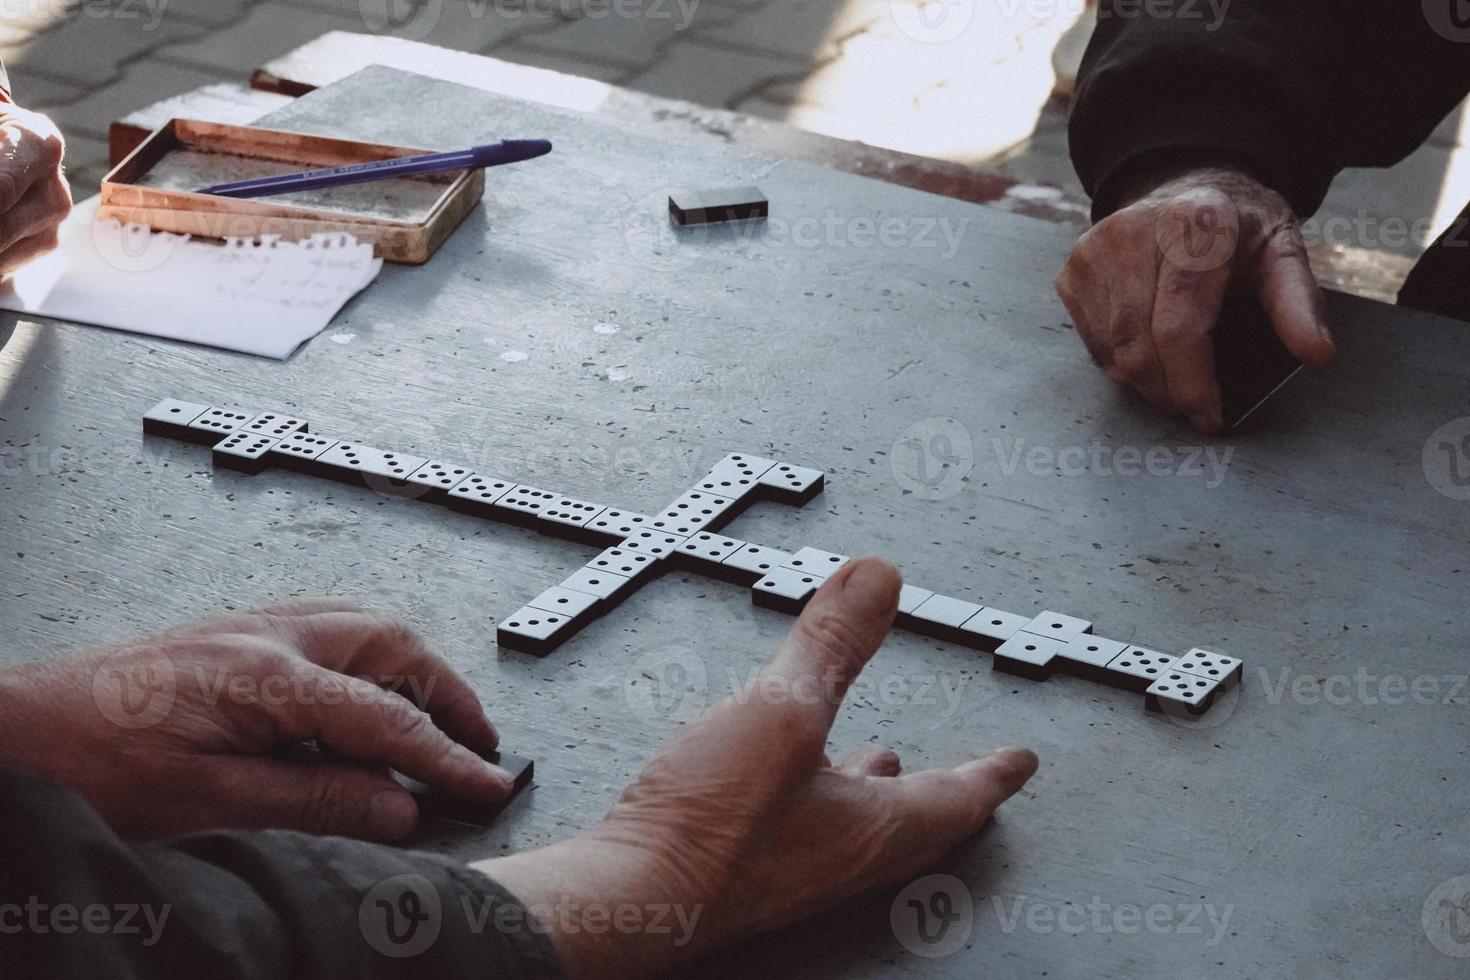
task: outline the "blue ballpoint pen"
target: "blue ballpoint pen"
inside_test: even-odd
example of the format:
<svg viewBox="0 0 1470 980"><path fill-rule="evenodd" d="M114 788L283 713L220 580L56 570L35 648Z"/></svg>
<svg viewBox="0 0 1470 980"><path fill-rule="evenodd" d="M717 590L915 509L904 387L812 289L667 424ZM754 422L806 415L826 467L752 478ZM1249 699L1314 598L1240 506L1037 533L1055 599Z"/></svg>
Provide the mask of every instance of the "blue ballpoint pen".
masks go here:
<svg viewBox="0 0 1470 980"><path fill-rule="evenodd" d="M215 185L201 189L197 192L242 199L336 186L346 184L465 168L483 168L518 162L541 156L551 151L552 145L547 139L510 140L463 150L368 162Z"/></svg>

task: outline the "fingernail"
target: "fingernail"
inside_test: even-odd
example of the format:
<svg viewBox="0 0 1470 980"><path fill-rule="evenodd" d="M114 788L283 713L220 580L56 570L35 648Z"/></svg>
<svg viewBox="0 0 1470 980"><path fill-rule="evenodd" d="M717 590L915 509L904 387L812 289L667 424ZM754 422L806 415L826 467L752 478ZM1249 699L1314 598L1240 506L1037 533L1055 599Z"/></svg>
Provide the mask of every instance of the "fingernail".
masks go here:
<svg viewBox="0 0 1470 980"><path fill-rule="evenodd" d="M1223 418L1216 410L1192 415L1189 419L1191 426L1200 432L1210 434L1217 433L1224 428Z"/></svg>
<svg viewBox="0 0 1470 980"><path fill-rule="evenodd" d="M497 783L504 792L508 793L513 789L514 779L510 772L502 767L492 763L484 763L486 772L490 775L491 779Z"/></svg>
<svg viewBox="0 0 1470 980"><path fill-rule="evenodd" d="M406 791L381 790L376 792L370 797L368 811L371 824L377 833L387 838L398 838L406 836L413 830L417 820L417 806Z"/></svg>
<svg viewBox="0 0 1470 980"><path fill-rule="evenodd" d="M842 584L844 590L876 591L881 592L889 590L896 592L901 581L896 570L884 560L873 558L862 558L852 562L846 567L851 570Z"/></svg>
<svg viewBox="0 0 1470 980"><path fill-rule="evenodd" d="M1024 747L1008 746L999 749L991 753L987 760L1002 768L1011 784L1017 788L1026 783L1039 767L1039 759L1033 751Z"/></svg>

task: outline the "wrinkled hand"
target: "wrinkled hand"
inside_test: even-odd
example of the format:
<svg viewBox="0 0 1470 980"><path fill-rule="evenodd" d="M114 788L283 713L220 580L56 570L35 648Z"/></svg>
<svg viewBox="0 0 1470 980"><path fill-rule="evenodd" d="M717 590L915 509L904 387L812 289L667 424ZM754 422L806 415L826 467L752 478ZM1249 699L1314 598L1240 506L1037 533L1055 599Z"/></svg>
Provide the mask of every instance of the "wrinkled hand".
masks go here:
<svg viewBox="0 0 1470 980"><path fill-rule="evenodd" d="M824 755L828 733L846 690L881 644L895 615L900 578L888 564L867 558L844 567L820 589L777 654L742 697L727 699L687 727L628 788L602 824L571 840L544 849L476 864L543 918L571 976L605 978L650 975L747 935L807 917L861 891L910 876L980 829L999 804L1020 789L1038 767L1033 753L1009 748L956 768L899 776L899 759L891 751L865 747L833 768ZM670 906L697 920L692 942L680 947L670 935L614 930L561 929L558 910L645 909L652 905Z"/></svg>
<svg viewBox="0 0 1470 980"><path fill-rule="evenodd" d="M494 803L511 793L510 776L470 750L493 751L498 737L470 687L410 629L387 617L365 613L348 604L326 600L294 603L182 627L136 643L0 671L0 766L61 781L79 791L120 834L147 838L215 827L278 827L387 840L408 835L417 820L417 804L387 773L387 767L472 800ZM308 760L300 748L314 739L322 754Z"/></svg>
<svg viewBox="0 0 1470 980"><path fill-rule="evenodd" d="M1093 359L1114 381L1134 388L1160 411L1183 416L1201 432L1218 432L1224 428L1211 337L1228 284L1245 282L1256 294L1282 342L1303 363L1320 366L1330 362L1335 352L1324 314L1324 297L1312 274L1297 218L1283 197L1240 172L1213 168L1192 171L1165 182L1095 225L1080 238L1057 279L1056 287Z"/></svg>
<svg viewBox="0 0 1470 980"><path fill-rule="evenodd" d="M0 275L7 274L56 247L58 226L70 211L72 202L70 190L62 169L65 142L55 124L47 116L11 105L0 105Z"/></svg>

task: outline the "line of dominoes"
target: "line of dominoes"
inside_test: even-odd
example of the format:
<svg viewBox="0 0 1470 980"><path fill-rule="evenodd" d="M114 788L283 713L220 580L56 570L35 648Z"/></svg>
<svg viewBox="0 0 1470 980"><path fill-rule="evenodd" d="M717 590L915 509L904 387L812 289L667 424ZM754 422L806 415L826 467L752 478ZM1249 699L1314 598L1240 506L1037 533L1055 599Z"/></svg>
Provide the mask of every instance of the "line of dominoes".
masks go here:
<svg viewBox="0 0 1470 980"><path fill-rule="evenodd" d="M798 614L820 585L849 558L806 546L792 553L718 533L752 503L765 499L801 507L824 490L823 472L746 454L728 454L707 475L658 514L646 515L593 503L438 460L370 447L313 432L306 421L280 412L253 413L166 398L144 416L144 432L213 446L214 465L256 474L273 465L372 489L390 495L446 504L454 510L511 523L588 544L607 546L599 555L498 623L497 642L504 647L544 657L665 570L679 568L750 587L755 605ZM1178 656L1095 635L1092 622L1048 610L1030 618L905 583L900 596L896 627L992 654L994 669L1041 682L1058 672L1143 694L1151 711L1169 707L1200 714L1242 676L1242 661L1197 648Z"/></svg>

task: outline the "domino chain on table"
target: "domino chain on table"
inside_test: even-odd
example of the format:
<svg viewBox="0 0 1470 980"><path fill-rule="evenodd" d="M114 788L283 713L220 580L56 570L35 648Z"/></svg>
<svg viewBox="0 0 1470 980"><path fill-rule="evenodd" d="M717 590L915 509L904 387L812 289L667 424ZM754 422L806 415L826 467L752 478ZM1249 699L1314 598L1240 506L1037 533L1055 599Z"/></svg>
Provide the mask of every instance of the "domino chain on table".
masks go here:
<svg viewBox="0 0 1470 980"><path fill-rule="evenodd" d="M497 626L498 645L543 657L664 571L678 568L750 587L754 604L797 615L824 581L850 558L807 546L791 553L718 533L752 503L765 500L802 507L824 489L822 471L739 453L726 455L708 474L657 514L645 515L563 495L445 461L364 446L310 431L307 421L279 412L256 413L167 399L144 415L144 432L213 446L214 465L255 474L273 465L390 494L444 504L457 511L506 522L603 548L592 560L503 619ZM1029 617L907 584L903 585L895 627L993 654L993 669L1038 681L1062 673L1144 695L1149 710L1176 709L1200 715L1242 677L1242 661L1195 647L1180 656L1094 635L1092 622L1049 610Z"/></svg>

